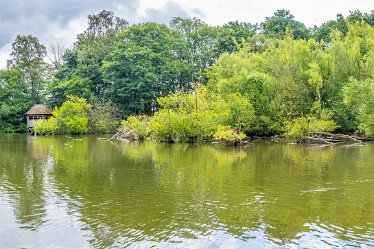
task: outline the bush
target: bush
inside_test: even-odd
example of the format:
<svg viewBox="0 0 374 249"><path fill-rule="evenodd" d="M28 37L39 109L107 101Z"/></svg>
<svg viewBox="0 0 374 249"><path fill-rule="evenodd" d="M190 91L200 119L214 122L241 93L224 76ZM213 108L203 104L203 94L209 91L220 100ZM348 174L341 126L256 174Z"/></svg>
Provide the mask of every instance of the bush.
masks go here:
<svg viewBox="0 0 374 249"><path fill-rule="evenodd" d="M188 142L213 136L216 125L217 118L215 118L214 102L210 100L210 94L205 87L198 86L193 93L179 92L166 97L160 98L157 100L161 108L154 116L150 118L150 128L152 138L162 141L177 141Z"/></svg>
<svg viewBox="0 0 374 249"><path fill-rule="evenodd" d="M68 96L68 100L63 103L62 106L54 111L53 114L56 118L60 133L66 134L73 134L75 135L89 132L88 121L88 113L91 109L91 105L87 103L86 99L73 96Z"/></svg>
<svg viewBox="0 0 374 249"><path fill-rule="evenodd" d="M254 115L255 113L254 108L252 104L247 98L243 96L239 93L234 93L236 94L229 94L226 100L228 104L229 113L229 120L228 122L231 127L235 127L236 129L240 131L242 130L250 132L254 122Z"/></svg>
<svg viewBox="0 0 374 249"><path fill-rule="evenodd" d="M38 134L73 134L75 135L89 132L88 123L88 113L91 108L91 105L87 103L85 99L72 96L68 96L69 100L64 102L60 108L56 108L53 113L54 116L47 120L40 120L35 123L34 131Z"/></svg>
<svg viewBox="0 0 374 249"><path fill-rule="evenodd" d="M331 132L337 129L338 127L336 123L335 122L331 120L327 120L311 119L309 120L304 117L303 117L295 119L291 124L290 124L286 126L286 134L285 134L287 138L298 140L302 139L310 133L313 132Z"/></svg>
<svg viewBox="0 0 374 249"><path fill-rule="evenodd" d="M214 135L214 139L218 141L222 141L228 143L235 144L239 142L245 138L246 136L244 133L240 132L236 132L231 126L227 126L219 125L217 129L217 131Z"/></svg>
<svg viewBox="0 0 374 249"><path fill-rule="evenodd" d="M337 129L338 127L338 126L335 121L331 120L314 120L309 123L309 132L331 132Z"/></svg>
<svg viewBox="0 0 374 249"><path fill-rule="evenodd" d="M90 109L88 117L90 132L95 133L102 133L100 134L110 133L114 131L119 128L120 122L119 113L120 113L119 109L114 103L110 102L98 102L92 105L92 109Z"/></svg>
<svg viewBox="0 0 374 249"><path fill-rule="evenodd" d="M305 117L294 119L292 123L287 125L286 128L286 137L297 140L304 138L309 132L309 125L308 120Z"/></svg>
<svg viewBox="0 0 374 249"><path fill-rule="evenodd" d="M169 142L176 141L178 136L176 130L176 126L175 121L177 120L177 116L174 111L170 110L161 110L154 114L156 115L151 117L149 124L150 131L151 135L152 138L161 141L165 141Z"/></svg>
<svg viewBox="0 0 374 249"><path fill-rule="evenodd" d="M35 122L34 131L36 134L45 135L51 135L58 134L59 132L59 127L57 121L54 117L52 117L48 119L39 120Z"/></svg>
<svg viewBox="0 0 374 249"><path fill-rule="evenodd" d="M129 116L126 120L122 121L121 131L126 132L132 129L138 136L140 141L146 139L150 132L149 127L149 120L148 116L143 115L139 116Z"/></svg>

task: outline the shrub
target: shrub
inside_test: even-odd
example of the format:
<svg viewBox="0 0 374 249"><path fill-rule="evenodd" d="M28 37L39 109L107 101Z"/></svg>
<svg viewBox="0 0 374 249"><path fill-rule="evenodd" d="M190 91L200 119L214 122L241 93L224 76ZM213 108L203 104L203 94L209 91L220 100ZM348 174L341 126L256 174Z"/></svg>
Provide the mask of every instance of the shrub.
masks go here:
<svg viewBox="0 0 374 249"><path fill-rule="evenodd" d="M222 141L228 143L235 144L239 142L245 138L246 136L244 133L240 132L236 132L231 126L227 126L219 125L215 134L214 135L214 139L218 141Z"/></svg>
<svg viewBox="0 0 374 249"><path fill-rule="evenodd" d="M54 117L52 117L48 119L39 120L35 122L34 131L36 134L45 135L51 135L58 134L59 132L59 127L57 121Z"/></svg>
<svg viewBox="0 0 374 249"><path fill-rule="evenodd" d="M304 117L294 119L292 123L287 125L286 128L286 137L297 140L304 138L309 132L309 125L308 120Z"/></svg>
<svg viewBox="0 0 374 249"><path fill-rule="evenodd" d="M126 120L122 121L122 123L121 130L125 132L132 130L138 135L139 139L140 140L144 140L149 135L150 131L148 125L149 127L149 120L148 116L142 115L138 116L129 116Z"/></svg>
<svg viewBox="0 0 374 249"><path fill-rule="evenodd" d="M91 105L87 103L85 99L72 96L68 96L69 100L64 102L60 108L56 108L53 113L54 117L47 120L40 120L35 123L34 131L38 134L80 134L89 132L88 123L88 113L91 108Z"/></svg>
<svg viewBox="0 0 374 249"><path fill-rule="evenodd" d="M177 140L177 138L174 121L176 120L176 116L174 111L168 110L161 110L154 114L156 115L151 117L149 124L151 135L152 138L161 141L167 141L169 142Z"/></svg>
<svg viewBox="0 0 374 249"><path fill-rule="evenodd" d="M314 120L309 123L309 132L331 132L337 129L338 127L338 126L335 121L331 120Z"/></svg>
<svg viewBox="0 0 374 249"><path fill-rule="evenodd" d="M211 139L216 131L219 124L227 123L229 122L230 110L227 103L224 99L213 92L209 91L205 86L197 86L193 93L180 92L158 99L160 109L154 116L150 118L150 124L151 136L155 139L163 141L173 141L190 142L198 140Z"/></svg>
<svg viewBox="0 0 374 249"><path fill-rule="evenodd" d="M255 113L254 108L252 104L247 98L243 96L239 93L234 93L236 94L232 94L228 95L227 99L229 112L229 122L228 122L231 127L235 127L238 130L251 131L251 127L253 124L254 115Z"/></svg>
<svg viewBox="0 0 374 249"><path fill-rule="evenodd" d="M79 134L86 133L89 131L88 124L88 113L91 109L91 105L87 103L86 99L73 96L68 96L68 100L64 102L60 108L56 109L53 113L57 121L59 129L61 133L74 134L74 135Z"/></svg>
<svg viewBox="0 0 374 249"><path fill-rule="evenodd" d="M286 126L286 137L297 140L303 139L304 137L308 135L308 133L315 132L331 132L337 129L338 125L332 120L327 120L313 119L313 118L309 120L304 117L303 117L295 119L291 124L290 124Z"/></svg>
<svg viewBox="0 0 374 249"><path fill-rule="evenodd" d="M120 122L119 113L120 113L119 109L114 103L110 102L98 102L93 105L89 112L88 117L90 132L95 133L102 133L100 134L110 133L114 131L119 128Z"/></svg>

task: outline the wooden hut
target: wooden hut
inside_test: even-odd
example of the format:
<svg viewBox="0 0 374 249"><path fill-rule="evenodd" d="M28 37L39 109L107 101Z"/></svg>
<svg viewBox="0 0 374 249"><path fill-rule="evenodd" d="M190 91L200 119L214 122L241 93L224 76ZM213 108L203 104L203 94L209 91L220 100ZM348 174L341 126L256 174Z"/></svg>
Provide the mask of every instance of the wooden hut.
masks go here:
<svg viewBox="0 0 374 249"><path fill-rule="evenodd" d="M42 104L39 104L34 106L29 110L25 114L27 122L27 126L31 131L34 126L34 122L41 119L47 119L53 116L52 111L51 109L50 109L46 106Z"/></svg>

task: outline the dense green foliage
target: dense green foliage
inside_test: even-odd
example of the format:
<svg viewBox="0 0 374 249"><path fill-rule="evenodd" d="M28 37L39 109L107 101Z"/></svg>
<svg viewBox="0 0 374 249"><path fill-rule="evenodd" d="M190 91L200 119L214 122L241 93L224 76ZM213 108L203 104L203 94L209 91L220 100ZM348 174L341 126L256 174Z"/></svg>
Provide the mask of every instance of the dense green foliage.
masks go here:
<svg viewBox="0 0 374 249"><path fill-rule="evenodd" d="M72 134L72 135L88 133L88 132L95 133L110 133L116 130L119 125L118 109L111 102L96 102L93 106L86 101L86 99L73 96L68 96L68 100L63 103L61 107L55 109L52 117L47 120L40 120L35 123L34 131L38 134Z"/></svg>
<svg viewBox="0 0 374 249"><path fill-rule="evenodd" d="M91 108L91 105L87 103L85 99L73 96L69 96L67 101L64 102L60 108L56 108L53 113L53 117L46 120L37 121L35 125L34 131L38 134L80 134L89 132L88 121L88 114Z"/></svg>
<svg viewBox="0 0 374 249"><path fill-rule="evenodd" d="M29 36L17 36L12 45L12 51L10 55L10 60L8 60L8 70L0 70L0 132L4 132L21 131L26 129L24 118L25 112L34 104L42 101L45 99L46 91L46 86L48 78L49 69L47 64L43 60L46 53L46 49L39 41L36 37L28 35Z"/></svg>
<svg viewBox="0 0 374 249"><path fill-rule="evenodd" d="M148 135L154 139L162 141L177 141L192 142L198 140L211 139L215 137L219 140L223 140L231 142L237 142L243 138L240 130L245 130L250 129L253 119L254 110L252 104L245 98L239 94L233 94L226 96L221 96L207 89L206 87L197 85L193 93L179 92L166 97L159 98L158 102L161 108L149 119L142 116L131 116L123 123L123 127L134 130L142 139Z"/></svg>
<svg viewBox="0 0 374 249"><path fill-rule="evenodd" d="M267 17L265 22L261 24L262 28L264 34L270 37L282 38L289 33L292 33L296 39L307 39L310 35L309 31L304 24L299 22L295 20L293 15L288 11L283 9L275 12L273 17Z"/></svg>
<svg viewBox="0 0 374 249"><path fill-rule="evenodd" d="M193 94L181 92L162 98L158 100L161 109L150 118L150 127L153 138L164 141L193 141L197 139L207 139L212 137L220 123L228 119L228 114L225 101L221 97L210 92L204 87L198 87Z"/></svg>
<svg viewBox="0 0 374 249"><path fill-rule="evenodd" d="M285 135L290 138L298 140L303 138L312 132L330 132L336 130L338 127L336 123L334 121L330 120L307 119L303 117L293 120L293 122L286 126L286 133Z"/></svg>
<svg viewBox="0 0 374 249"><path fill-rule="evenodd" d="M323 41L328 42L331 40L330 33L335 30L337 30L343 34L344 35L346 35L348 31L348 22L364 22L372 26L374 25L374 11L373 9L371 13L361 13L361 12L357 10L355 11L351 11L349 17L348 15L345 19L342 14L338 14L336 20L331 20L324 23L320 26L318 27L314 27L313 32L312 30L313 36L317 41L325 40Z"/></svg>
<svg viewBox="0 0 374 249"><path fill-rule="evenodd" d="M102 134L114 132L118 128L120 124L119 108L112 102L106 102L98 101L93 104L88 113L89 128L91 133L102 133Z"/></svg>
<svg viewBox="0 0 374 249"><path fill-rule="evenodd" d="M184 43L180 34L164 25L153 23L148 23L140 25L135 25L129 28L120 35L120 40L104 62L102 68L103 75L105 82L109 85L104 94L115 103L120 103L125 114L138 113L151 113L156 107L155 100L159 97L168 95L174 92L179 88L184 86L184 78L188 73L189 68L187 64L179 59L182 55Z"/></svg>
<svg viewBox="0 0 374 249"><path fill-rule="evenodd" d="M88 17L88 28L80 35L72 48L61 52L64 56L50 65L44 62L45 48L34 36L16 36L7 69L0 71L0 131L21 130L25 128L23 115L33 104L45 102L58 111L53 120L40 122L38 129L40 133L82 133L89 132L104 133L111 132L119 126L118 118L130 117L122 126L137 131L142 139L149 135L156 139L166 141L192 141L216 137L220 140L240 133L265 135L282 134L295 138L315 130L347 132L360 132L374 136L373 87L374 73L374 12L367 14L355 11L345 18L340 14L336 19L309 30L287 10L279 10L260 24L230 22L224 25L213 27L196 18L174 18L169 25L148 23L130 25L123 19L114 16L113 12L105 11ZM75 104L84 106L83 113L77 110ZM68 96L78 96L69 101ZM84 98L87 102L80 102Z"/></svg>
<svg viewBox="0 0 374 249"><path fill-rule="evenodd" d="M22 79L22 73L17 69L11 69L7 70L0 71L0 131L7 132L17 131L21 130L25 130L26 126L24 119L24 114L33 103L25 88L24 83Z"/></svg>
<svg viewBox="0 0 374 249"><path fill-rule="evenodd" d="M131 116L127 117L127 119L122 122L121 128L120 130L125 133L132 131L134 131L138 136L139 140L144 140L148 137L150 133L149 124L149 117L144 115L140 115L136 116Z"/></svg>
<svg viewBox="0 0 374 249"><path fill-rule="evenodd" d="M254 132L268 132L282 133L288 124L301 117L314 117L315 119L332 120L339 126L341 131L346 132L354 131L358 126L362 127L363 123L368 121L367 117L357 115L365 112L363 106L353 108L348 104L353 101L348 101L349 93L353 94L356 101L367 104L370 96L363 96L360 92L364 89L352 88L352 79L361 82L372 82L374 69L373 59L374 45L374 31L373 27L363 23L356 23L348 25L348 34L344 37L341 33L336 31L331 34L332 39L329 45L317 42L313 39L305 40L294 40L290 36L280 40L269 40L263 52L251 51L251 45L234 54L226 54L220 57L212 69L211 78L208 85L220 94L225 95L236 92L240 92L248 98L254 106L257 118L255 120L257 128ZM370 90L364 93L369 94Z"/></svg>
<svg viewBox="0 0 374 249"><path fill-rule="evenodd" d="M214 135L214 139L218 141L225 141L223 142L234 144L239 142L245 138L247 136L242 132L238 132L229 126L227 126L219 125L215 134Z"/></svg>

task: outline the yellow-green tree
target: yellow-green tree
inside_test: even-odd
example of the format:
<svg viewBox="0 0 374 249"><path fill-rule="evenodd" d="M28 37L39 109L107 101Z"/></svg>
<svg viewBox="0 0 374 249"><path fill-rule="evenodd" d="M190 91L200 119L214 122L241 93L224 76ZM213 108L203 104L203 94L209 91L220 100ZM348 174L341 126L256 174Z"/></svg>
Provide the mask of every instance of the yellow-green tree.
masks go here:
<svg viewBox="0 0 374 249"><path fill-rule="evenodd" d="M67 101L64 102L60 108L56 108L53 112L53 117L47 120L43 120L36 122L34 130L37 134L72 134L74 135L86 133L89 131L88 120L88 114L91 108L91 104L87 103L86 99L73 96L69 96Z"/></svg>

